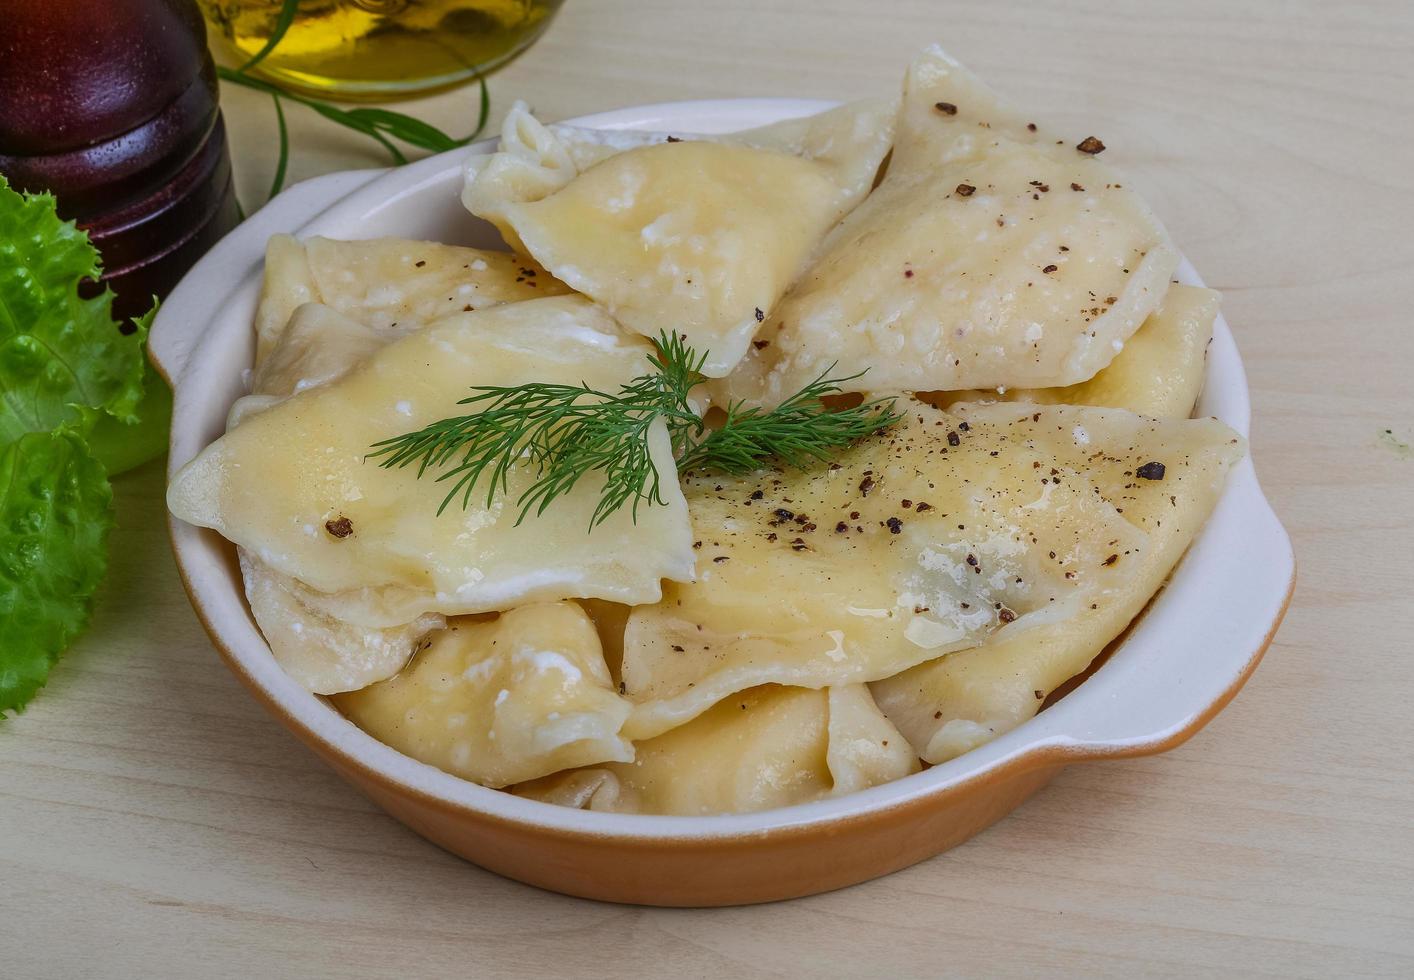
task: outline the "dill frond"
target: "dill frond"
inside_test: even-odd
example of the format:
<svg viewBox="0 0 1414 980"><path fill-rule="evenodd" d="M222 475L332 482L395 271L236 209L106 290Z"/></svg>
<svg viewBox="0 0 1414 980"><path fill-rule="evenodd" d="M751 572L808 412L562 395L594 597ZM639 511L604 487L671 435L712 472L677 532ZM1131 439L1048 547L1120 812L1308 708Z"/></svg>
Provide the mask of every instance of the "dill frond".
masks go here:
<svg viewBox="0 0 1414 980"><path fill-rule="evenodd" d="M649 432L658 418L664 421L679 468L742 474L772 459L797 469L827 460L844 447L900 420L888 398L833 412L820 401L852 378L830 379L823 375L770 411L738 403L728 407L724 424L709 433L689 400L690 391L707 379L701 372L707 355L697 355L680 336L664 333L649 359L655 371L632 379L613 394L575 385L532 383L514 386L478 386L457 404L478 407L474 413L442 420L374 445L369 455L382 466L400 468L416 464L419 478L435 469L437 482L451 482L438 513L457 501L466 508L480 485L488 507L508 491L512 468L531 466L537 479L518 497L518 524L533 512L538 515L590 473L603 474L601 498L591 518L591 530L626 505L636 521L640 505L663 505L662 478L650 455Z"/></svg>
<svg viewBox="0 0 1414 980"><path fill-rule="evenodd" d="M819 462L827 462L847 446L902 419L902 415L893 410L893 398L878 399L848 409L830 410L821 399L840 392L842 383L862 375L833 379L826 377L834 366L770 411L738 402L727 406L724 423L677 457L680 470L713 470L737 476L752 471L770 458L787 467L802 469Z"/></svg>

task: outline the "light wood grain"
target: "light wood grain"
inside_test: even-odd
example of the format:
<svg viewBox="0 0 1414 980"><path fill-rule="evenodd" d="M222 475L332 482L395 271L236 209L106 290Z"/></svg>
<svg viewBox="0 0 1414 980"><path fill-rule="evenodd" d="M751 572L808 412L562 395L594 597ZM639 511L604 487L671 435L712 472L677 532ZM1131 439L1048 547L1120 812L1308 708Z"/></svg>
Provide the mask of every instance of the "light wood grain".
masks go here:
<svg viewBox="0 0 1414 980"><path fill-rule="evenodd" d="M492 81L496 117L517 96L551 119L649 101L740 95L858 96L892 91L912 51L936 38L1041 118L1079 136L1096 133L1149 196L1209 283L1219 287L1249 368L1255 405L1252 448L1268 492L1295 539L1302 574L1286 625L1246 691L1211 726L1179 750L1151 759L1074 767L1009 819L966 845L904 873L842 892L768 907L703 911L628 909L562 898L497 878L429 846L355 794L261 712L220 664L190 612L167 551L160 464L119 480L113 571L93 626L25 716L0 724L0 974L12 977L726 975L1414 975L1414 772L1408 692L1414 688L1414 460L1379 441L1384 427L1414 442L1414 234L1414 4L1390 2L931 2L571 0L544 41ZM256 203L273 167L269 100L230 89L224 93L243 199ZM298 110L292 178L381 162L360 141ZM412 110L463 132L476 102L467 90L412 104Z"/></svg>

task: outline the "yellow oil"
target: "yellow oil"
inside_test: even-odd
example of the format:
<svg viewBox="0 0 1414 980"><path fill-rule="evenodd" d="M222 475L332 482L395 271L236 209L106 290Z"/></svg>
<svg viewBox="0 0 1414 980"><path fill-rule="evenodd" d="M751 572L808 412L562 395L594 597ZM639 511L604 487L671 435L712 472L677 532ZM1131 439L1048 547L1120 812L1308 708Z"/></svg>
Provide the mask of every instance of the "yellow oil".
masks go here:
<svg viewBox="0 0 1414 980"><path fill-rule="evenodd" d="M520 53L542 33L563 0L299 0L296 16L277 46L252 71L286 88L347 99L382 100L421 94L459 84L495 69ZM242 64L263 48L277 26L284 0L199 0L215 43L228 47L232 64Z"/></svg>

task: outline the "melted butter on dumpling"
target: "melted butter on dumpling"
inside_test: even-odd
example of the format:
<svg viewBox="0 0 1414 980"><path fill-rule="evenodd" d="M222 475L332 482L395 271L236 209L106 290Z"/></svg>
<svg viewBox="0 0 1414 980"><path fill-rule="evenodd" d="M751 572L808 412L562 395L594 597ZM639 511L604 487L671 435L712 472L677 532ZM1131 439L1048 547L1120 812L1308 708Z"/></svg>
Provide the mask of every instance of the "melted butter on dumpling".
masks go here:
<svg viewBox="0 0 1414 980"><path fill-rule="evenodd" d="M863 684L821 690L766 686L734 694L683 726L635 746L634 761L549 776L514 788L515 794L565 806L616 812L693 815L754 811L797 804L877 785L919 771L918 759L909 744L879 710Z"/></svg>
<svg viewBox="0 0 1414 980"><path fill-rule="evenodd" d="M464 202L473 213L496 222L506 236L571 286L605 306L623 324L649 337L676 330L706 359L704 373L722 377L739 361L762 320L806 264L825 233L864 197L888 148L891 132L889 107L883 103L859 103L808 118L727 136L682 139L624 148L559 134L537 123L520 107L508 119L499 153L470 160Z"/></svg>
<svg viewBox="0 0 1414 980"><path fill-rule="evenodd" d="M603 481L596 473L585 477L544 512L517 525L517 498L535 478L529 467L512 467L507 492L486 506L486 485L480 484L465 509L456 502L437 515L449 484L417 476L417 468L385 469L366 457L373 444L468 410L456 404L473 385L554 382L611 390L647 370L650 344L621 330L603 312L581 297L560 297L513 304L441 320L379 350L339 379L304 391L248 419L203 451L174 477L168 492L169 507L180 519L217 530L267 564L322 593L382 590L378 617L405 624L425 612L456 614L492 611L525 602L572 597L596 597L622 602L653 602L660 596L660 579L691 577L693 564L689 521L662 421L649 428L649 447L667 505L640 508L636 523L627 507L590 532Z"/></svg>
<svg viewBox="0 0 1414 980"><path fill-rule="evenodd" d="M1229 467L1244 454L1244 443L1237 434L1216 420L1152 420L1124 411L1058 406L1032 411L1033 405L956 405L951 411L978 428L1004 426L1019 438L1052 448L1058 469L1083 468L1094 491L1145 541L1142 550L1118 552L1113 567L1119 571L1097 602L1080 604L1069 616L1040 620L1028 627L1021 620L974 648L950 654L871 685L879 704L929 763L941 763L986 742L1031 718L1054 689L1080 672L1136 617L1167 577L1218 501Z"/></svg>
<svg viewBox="0 0 1414 980"><path fill-rule="evenodd" d="M614 693L592 621L575 602L523 605L488 622L453 620L447 629L432 634L410 664L398 675L359 691L334 697L335 704L350 720L382 742L418 760L484 785L496 787L535 778L567 768L633 759L633 747L618 734L630 707Z"/></svg>
<svg viewBox="0 0 1414 980"><path fill-rule="evenodd" d="M1188 418L1203 386L1207 345L1211 339L1220 298L1216 290L1173 284L1160 307L1128 341L1123 351L1104 369L1088 381L1067 387L997 391L936 392L918 396L941 408L962 401L1016 401L1049 404L1061 403L1120 408L1155 418Z"/></svg>
<svg viewBox="0 0 1414 980"><path fill-rule="evenodd" d="M868 373L846 384L854 390L911 391L1070 385L1085 380L1107 365L1163 297L1178 259L1159 223L1138 195L1095 157L1032 131L986 87L938 49L929 49L909 70L893 157L882 183L830 234L820 256L772 312L739 374L725 382L723 395L778 402L837 363L836 375Z"/></svg>
<svg viewBox="0 0 1414 980"><path fill-rule="evenodd" d="M852 447L830 465L805 472L764 469L742 477L691 475L684 481L698 547L696 582L667 584L659 604L634 608L626 630L622 677L636 710L624 730L633 738L647 738L687 721L730 693L767 682L815 687L879 680L950 651L977 645L994 633L1015 632L1072 615L1119 586L1146 540L1088 480L1086 460L1065 454L1084 433L1080 423L1038 435L1002 419L972 422L905 399L903 422ZM1124 454L1128 447L1115 445L1099 431L1084 452Z"/></svg>
<svg viewBox="0 0 1414 980"><path fill-rule="evenodd" d="M301 242L288 235L274 235L267 244L264 280L256 318L257 345L256 364L261 364L279 340L296 309L306 303L320 303L377 331L403 332L447 315L570 291L528 258L507 253L397 238L345 241L314 236Z"/></svg>

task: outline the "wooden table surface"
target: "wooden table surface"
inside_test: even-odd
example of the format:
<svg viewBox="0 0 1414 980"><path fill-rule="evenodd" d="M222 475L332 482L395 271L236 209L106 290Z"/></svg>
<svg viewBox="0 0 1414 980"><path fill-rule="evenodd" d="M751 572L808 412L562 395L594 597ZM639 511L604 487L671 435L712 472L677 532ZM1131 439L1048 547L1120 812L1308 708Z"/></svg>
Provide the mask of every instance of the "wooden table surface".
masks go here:
<svg viewBox="0 0 1414 980"><path fill-rule="evenodd" d="M1414 323L1414 6L1406 0L1343 4L1316 2L841 2L837 0L571 0L542 43L492 80L495 119L519 96L550 119L650 101L749 95L851 97L892 92L914 50L937 39L1006 93L1069 133L1101 135L1212 286L1220 287L1250 375L1255 407L1252 447L1265 488L1296 542L1301 577L1284 627L1246 690L1202 734L1162 757L1074 766L1015 814L964 846L894 876L832 894L765 907L696 911L618 907L565 898L492 876L425 843L339 781L257 707L217 659L188 607L167 549L160 463L120 479L112 571L92 627L26 714L0 725L0 974L16 977L723 975L1414 975L1414 783L1409 696L1414 687L1414 455ZM268 98L229 89L224 93L243 200L259 203L273 164L273 119ZM382 162L360 139L294 108L292 179ZM466 89L411 104L410 110L460 132L474 116L475 94Z"/></svg>

